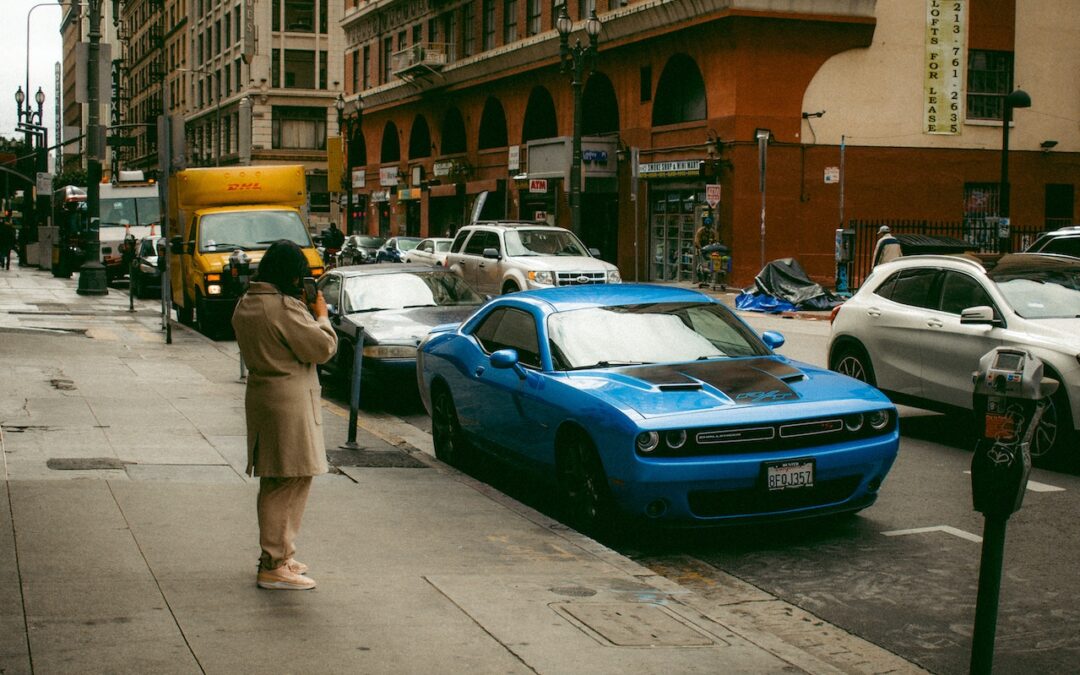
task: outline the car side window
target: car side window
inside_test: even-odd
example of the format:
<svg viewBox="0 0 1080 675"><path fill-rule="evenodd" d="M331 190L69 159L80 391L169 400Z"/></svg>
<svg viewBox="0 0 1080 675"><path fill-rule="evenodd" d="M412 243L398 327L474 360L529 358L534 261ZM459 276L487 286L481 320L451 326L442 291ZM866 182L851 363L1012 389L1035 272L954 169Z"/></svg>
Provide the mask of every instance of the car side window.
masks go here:
<svg viewBox="0 0 1080 675"><path fill-rule="evenodd" d="M473 332L474 337L480 342L485 352L490 354L501 349L511 348L517 351L519 361L522 365L537 368L541 366L538 342L536 323L531 314L521 310L510 308L500 308L491 312Z"/></svg>
<svg viewBox="0 0 1080 675"><path fill-rule="evenodd" d="M959 272L947 271L943 280L940 307L941 311L959 315L963 309L978 306L994 306L991 298L977 280L968 275Z"/></svg>
<svg viewBox="0 0 1080 675"><path fill-rule="evenodd" d="M1080 237L1069 237L1064 236L1050 239L1040 251L1044 253L1061 254L1076 257L1080 257Z"/></svg>
<svg viewBox="0 0 1080 675"><path fill-rule="evenodd" d="M894 302L915 307L932 308L936 305L936 298L932 299L930 292L934 286L935 280L939 271L935 269L908 269L901 271L895 282L890 298Z"/></svg>
<svg viewBox="0 0 1080 675"><path fill-rule="evenodd" d="M450 250L454 253L460 253L464 246L464 244L470 232L469 230L462 230L457 233Z"/></svg>
<svg viewBox="0 0 1080 675"><path fill-rule="evenodd" d="M339 276L337 274L325 276L320 288L327 304L334 306L337 311L341 311L340 300L340 295L341 281Z"/></svg>
<svg viewBox="0 0 1080 675"><path fill-rule="evenodd" d="M893 290L895 286L896 280L900 275L900 272L896 272L889 277L873 291L875 292L873 293L886 299L891 298Z"/></svg>
<svg viewBox="0 0 1080 675"><path fill-rule="evenodd" d="M468 242L465 249L464 253L472 255L482 256L485 248L494 248L499 251L499 246L498 235L493 232L482 230L475 232Z"/></svg>

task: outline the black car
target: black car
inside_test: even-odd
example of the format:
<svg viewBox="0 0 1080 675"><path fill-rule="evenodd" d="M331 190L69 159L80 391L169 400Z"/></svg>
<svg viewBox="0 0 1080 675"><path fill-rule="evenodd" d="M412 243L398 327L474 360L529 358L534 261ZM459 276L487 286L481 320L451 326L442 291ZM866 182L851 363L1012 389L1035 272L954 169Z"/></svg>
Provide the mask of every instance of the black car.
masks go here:
<svg viewBox="0 0 1080 675"><path fill-rule="evenodd" d="M393 237L387 240L378 250L376 254L376 262L388 262L403 263L404 254L408 251L414 249L420 243L421 239L417 237L400 237Z"/></svg>
<svg viewBox="0 0 1080 675"><path fill-rule="evenodd" d="M363 330L362 381L415 387L417 346L433 326L451 323L460 323L485 302L460 276L448 270L420 264L403 264L391 266L355 266L332 269L317 282L328 305L330 320L339 338L337 355L321 368L346 382L351 379L357 335Z"/></svg>
<svg viewBox="0 0 1080 675"><path fill-rule="evenodd" d="M144 238L137 243L135 254L129 269L130 289L131 294L139 298L153 297L161 292L161 270L159 266L159 253L164 253L164 239L158 235Z"/></svg>
<svg viewBox="0 0 1080 675"><path fill-rule="evenodd" d="M378 250L385 242L383 238L367 235L349 235L337 255L337 266L341 267L352 265L367 264L376 262L376 254Z"/></svg>

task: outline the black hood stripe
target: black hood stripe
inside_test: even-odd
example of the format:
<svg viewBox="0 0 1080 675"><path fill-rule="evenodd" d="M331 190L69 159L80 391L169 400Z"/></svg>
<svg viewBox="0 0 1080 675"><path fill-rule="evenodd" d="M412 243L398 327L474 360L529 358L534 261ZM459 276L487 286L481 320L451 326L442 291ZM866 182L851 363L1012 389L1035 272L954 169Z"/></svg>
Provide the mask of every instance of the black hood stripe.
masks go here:
<svg viewBox="0 0 1080 675"><path fill-rule="evenodd" d="M785 363L769 358L756 358L745 360L714 360L675 365L644 366L617 368L612 371L644 381L661 388L682 389L699 381L714 387L738 403L764 403L798 399L797 395L786 382L801 377L801 371Z"/></svg>

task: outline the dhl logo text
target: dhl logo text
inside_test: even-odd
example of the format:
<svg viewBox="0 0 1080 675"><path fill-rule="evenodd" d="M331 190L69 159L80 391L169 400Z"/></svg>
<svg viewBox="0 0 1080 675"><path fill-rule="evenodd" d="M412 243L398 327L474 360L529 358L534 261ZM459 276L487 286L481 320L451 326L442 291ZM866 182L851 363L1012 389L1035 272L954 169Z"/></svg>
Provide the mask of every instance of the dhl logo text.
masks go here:
<svg viewBox="0 0 1080 675"><path fill-rule="evenodd" d="M260 190L262 185L258 182L250 182L246 183L231 183L227 185L227 191L254 190Z"/></svg>

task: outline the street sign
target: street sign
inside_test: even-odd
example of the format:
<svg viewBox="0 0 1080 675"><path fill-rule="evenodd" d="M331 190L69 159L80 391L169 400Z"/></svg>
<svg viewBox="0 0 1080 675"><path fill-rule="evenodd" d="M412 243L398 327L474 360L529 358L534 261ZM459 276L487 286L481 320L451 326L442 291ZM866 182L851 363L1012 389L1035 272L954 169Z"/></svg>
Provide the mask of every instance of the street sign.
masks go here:
<svg viewBox="0 0 1080 675"><path fill-rule="evenodd" d="M834 184L839 182L839 167L833 166L825 167L824 172L824 184Z"/></svg>
<svg viewBox="0 0 1080 675"><path fill-rule="evenodd" d="M548 181L545 179L530 179L529 184L529 193L546 193L548 190Z"/></svg>
<svg viewBox="0 0 1080 675"><path fill-rule="evenodd" d="M715 208L721 200L721 184L708 184L705 186L706 190L706 201L710 207Z"/></svg>

